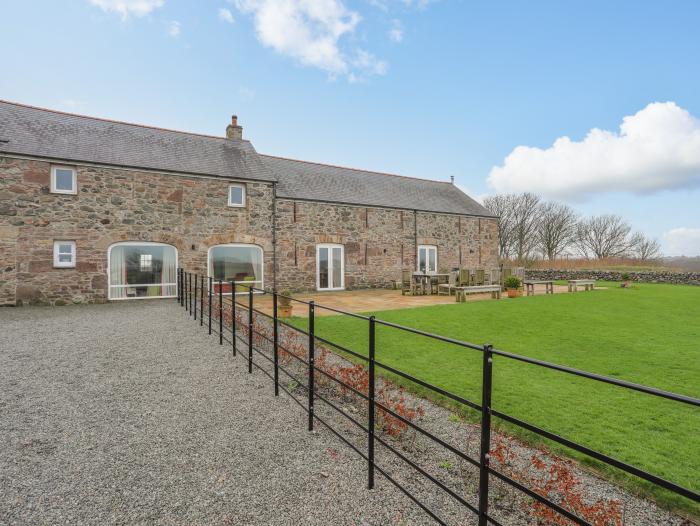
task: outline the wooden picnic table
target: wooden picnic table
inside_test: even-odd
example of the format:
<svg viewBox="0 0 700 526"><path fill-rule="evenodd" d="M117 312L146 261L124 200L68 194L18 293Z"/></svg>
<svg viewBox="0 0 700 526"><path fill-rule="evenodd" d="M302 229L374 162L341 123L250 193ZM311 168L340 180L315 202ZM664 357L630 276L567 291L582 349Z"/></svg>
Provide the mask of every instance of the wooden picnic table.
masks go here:
<svg viewBox="0 0 700 526"><path fill-rule="evenodd" d="M545 284L545 294L554 294L553 287L553 280L526 280L523 282L526 288L526 295L530 296L534 295L534 291L535 285L541 284Z"/></svg>
<svg viewBox="0 0 700 526"><path fill-rule="evenodd" d="M568 280L568 292L575 292L578 290L578 286L584 286L584 291L593 290L595 286L595 280L591 279L576 279L572 280Z"/></svg>
<svg viewBox="0 0 700 526"><path fill-rule="evenodd" d="M449 274L445 273L433 273L417 272L413 272L413 279L420 283L425 295L430 292L426 292L430 289L430 285L432 278L437 279L441 277L449 279Z"/></svg>

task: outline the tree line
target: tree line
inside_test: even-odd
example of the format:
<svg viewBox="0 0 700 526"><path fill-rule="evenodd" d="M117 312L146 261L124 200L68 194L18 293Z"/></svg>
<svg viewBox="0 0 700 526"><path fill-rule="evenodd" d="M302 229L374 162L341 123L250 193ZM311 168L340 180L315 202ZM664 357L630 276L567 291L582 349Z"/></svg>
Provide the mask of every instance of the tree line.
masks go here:
<svg viewBox="0 0 700 526"><path fill-rule="evenodd" d="M575 255L591 259L627 257L643 260L653 260L662 256L659 241L633 229L630 224L618 215L608 214L581 218L571 207L559 202L544 201L537 195L527 192L515 194L502 194L489 197L484 200L485 207L499 217L498 231L500 257L524 262L539 258L553 260L565 255Z"/></svg>

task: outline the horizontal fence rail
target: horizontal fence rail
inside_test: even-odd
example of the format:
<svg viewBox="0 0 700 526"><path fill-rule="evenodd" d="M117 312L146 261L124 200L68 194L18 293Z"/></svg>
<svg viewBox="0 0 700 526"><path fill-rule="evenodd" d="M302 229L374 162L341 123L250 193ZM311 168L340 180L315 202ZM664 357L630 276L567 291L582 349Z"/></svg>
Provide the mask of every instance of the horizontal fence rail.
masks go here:
<svg viewBox="0 0 700 526"><path fill-rule="evenodd" d="M273 381L275 397L282 390L308 414L307 429L312 431L316 422L326 428L367 462L367 488L373 489L377 471L440 525L447 524L442 518L375 461L375 447L380 446L394 455L419 475L442 490L474 515L480 526L501 523L489 513L489 490L491 477L498 479L576 524L587 526L591 523L490 465L492 417L511 424L696 502L700 502L700 494L682 486L500 411L492 406L494 356L500 357L631 390L700 408L699 399L584 371L495 349L492 345L478 345L386 321L282 295L276 291L257 288L244 281L223 281L187 272L179 267L177 301L202 327L206 316L208 333L218 332L219 345L230 344L232 356L236 356L239 349L245 349L249 374L258 369ZM482 353L482 386L481 401L472 401L427 382L376 359L376 326L383 326ZM395 375L480 414L480 442L478 458L474 458L455 445L443 440L378 400L376 375L382 371ZM478 469L478 499L471 503L425 470L388 442L376 434L378 412L392 417ZM367 344L366 355L316 334L315 317L319 309L354 318L367 323ZM365 392L336 377L316 364L318 342L358 359L368 371L368 384ZM359 398L366 407L366 424L360 422L322 394L316 386L316 375L323 376ZM364 451L317 413L316 402L320 402L345 418L364 434L366 442ZM279 315L280 300L302 305L308 315L308 331L280 319ZM280 344L280 329L292 331L306 341L305 357ZM272 315L255 308L254 295L272 295ZM281 363L281 354L304 369L304 377L295 376ZM281 382L280 373L306 392L306 399L302 400ZM254 360L256 355L272 364L272 374ZM256 320L272 324L270 333L256 328ZM261 350L266 345L272 347L272 358ZM225 329L225 320L229 315L231 323Z"/></svg>

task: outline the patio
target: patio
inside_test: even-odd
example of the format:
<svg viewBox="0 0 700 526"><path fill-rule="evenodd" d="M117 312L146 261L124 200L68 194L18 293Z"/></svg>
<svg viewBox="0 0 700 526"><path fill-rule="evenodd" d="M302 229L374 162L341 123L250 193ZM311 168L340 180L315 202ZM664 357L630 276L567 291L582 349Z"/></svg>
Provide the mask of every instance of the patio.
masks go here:
<svg viewBox="0 0 700 526"><path fill-rule="evenodd" d="M455 303L455 296L441 295L402 295L400 290L386 289L363 289L359 290L353 290L325 292L314 292L293 294L293 298L305 301L313 301L321 305L345 311L358 313L411 308ZM272 315L272 297L268 295L255 295L255 308ZM471 294L466 297L467 302L482 301L486 300L493 301L489 292L482 294ZM299 303L294 304L293 316L305 317L308 311ZM554 285L554 294L568 293L567 285ZM337 313L323 309L317 309L314 314L318 316L333 315ZM536 287L535 295L545 295L544 287ZM507 299L504 293L501 299Z"/></svg>

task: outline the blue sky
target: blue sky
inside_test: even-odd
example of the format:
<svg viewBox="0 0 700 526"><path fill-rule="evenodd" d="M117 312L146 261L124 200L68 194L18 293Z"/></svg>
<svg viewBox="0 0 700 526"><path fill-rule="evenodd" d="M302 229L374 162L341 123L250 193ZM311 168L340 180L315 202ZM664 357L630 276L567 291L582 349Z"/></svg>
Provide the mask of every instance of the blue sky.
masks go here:
<svg viewBox="0 0 700 526"><path fill-rule="evenodd" d="M529 189L568 202L582 213L619 213L639 229L661 239L668 253L700 254L700 66L700 2L612 2L408 0L94 0L4 2L2 10L0 98L79 113L220 135L233 112L259 152L445 180L454 175L458 184L476 196L502 191ZM583 141L592 128L610 131ZM552 149L553 142L566 135L570 140ZM629 125L620 136L620 125L627 116Z"/></svg>

